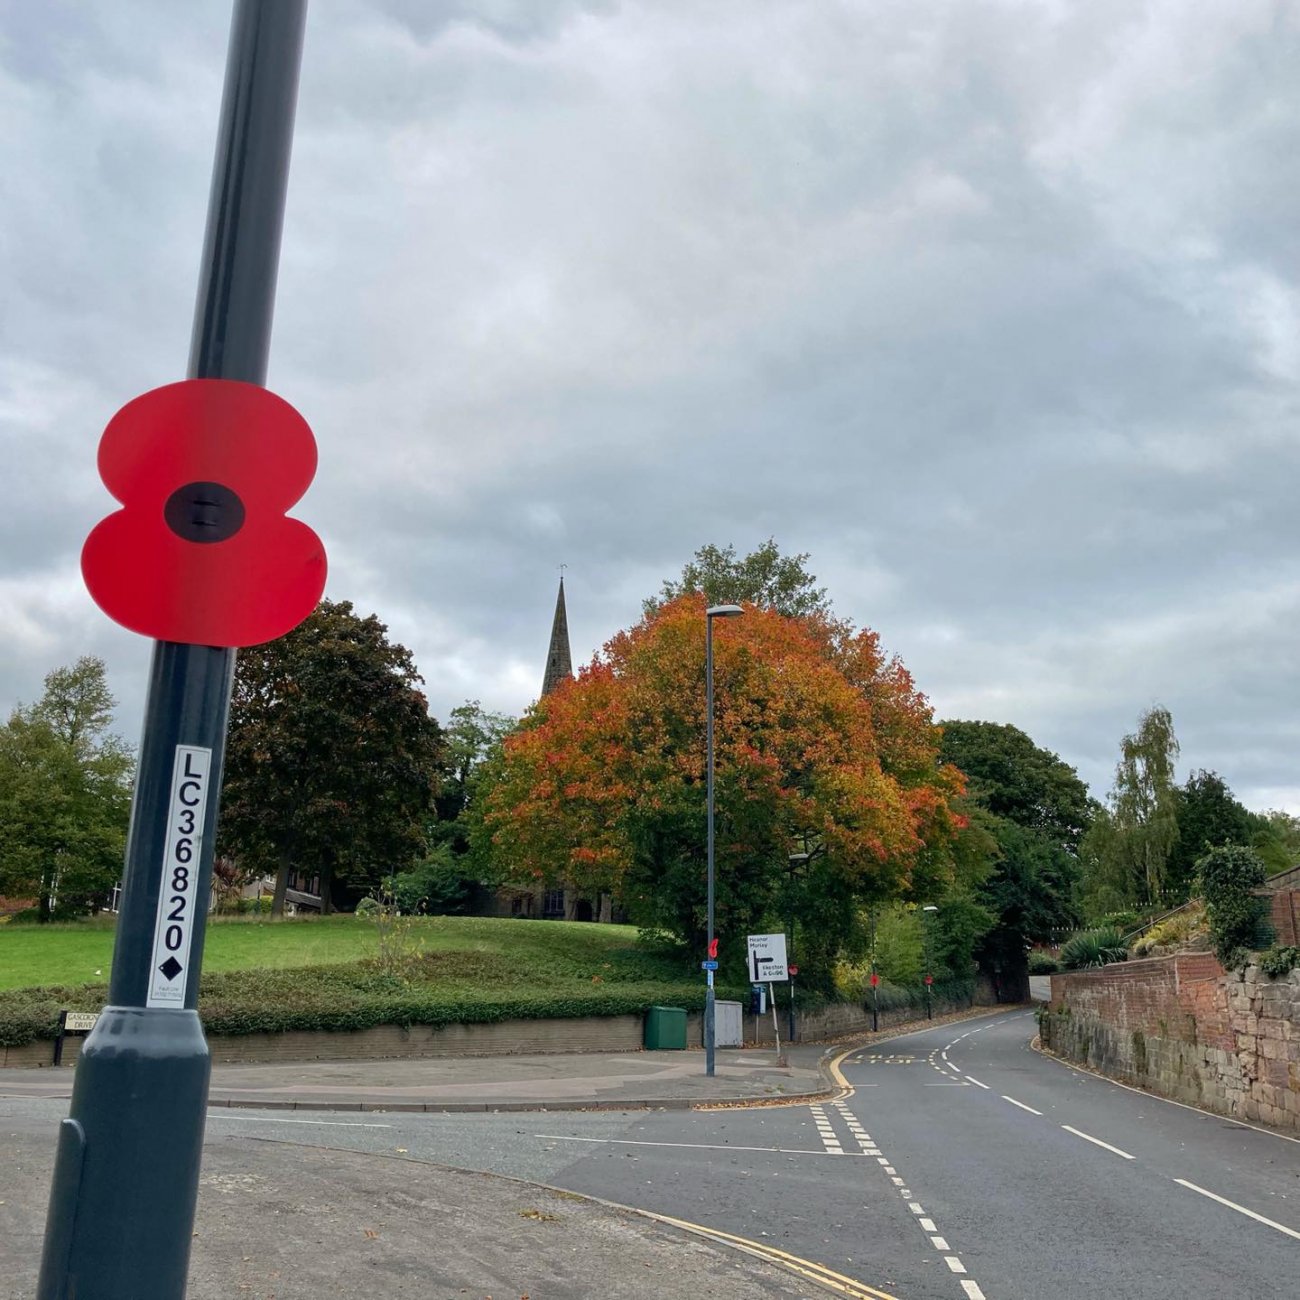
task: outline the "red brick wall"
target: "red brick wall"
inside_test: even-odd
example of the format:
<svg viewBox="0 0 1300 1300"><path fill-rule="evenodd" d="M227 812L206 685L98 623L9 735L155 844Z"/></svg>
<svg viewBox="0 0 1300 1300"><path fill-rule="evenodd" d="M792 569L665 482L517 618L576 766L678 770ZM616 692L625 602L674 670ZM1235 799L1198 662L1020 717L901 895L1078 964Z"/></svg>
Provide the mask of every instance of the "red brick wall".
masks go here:
<svg viewBox="0 0 1300 1300"><path fill-rule="evenodd" d="M1226 1046L1230 1044L1226 1016L1226 997L1215 983L1223 972L1215 956L1206 953L1113 964L1106 967L1052 976L1052 1007L1069 1006L1074 1014L1090 1015L1125 1032L1140 1031L1145 1034L1205 1041L1207 1034Z"/></svg>
<svg viewBox="0 0 1300 1300"><path fill-rule="evenodd" d="M1283 946L1300 946L1300 890L1283 890L1270 895L1271 911L1271 921L1275 931L1276 943Z"/></svg>

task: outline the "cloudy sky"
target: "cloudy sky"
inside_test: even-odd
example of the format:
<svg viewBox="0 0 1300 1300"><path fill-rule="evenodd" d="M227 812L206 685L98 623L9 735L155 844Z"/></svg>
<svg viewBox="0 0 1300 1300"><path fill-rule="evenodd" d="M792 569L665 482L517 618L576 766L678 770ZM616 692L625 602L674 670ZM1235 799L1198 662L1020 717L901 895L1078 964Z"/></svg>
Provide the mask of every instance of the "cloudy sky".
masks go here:
<svg viewBox="0 0 1300 1300"><path fill-rule="evenodd" d="M1217 769L1249 806L1300 809L1300 588L1296 516L1300 358L1300 2L1252 0L315 0L309 19L269 383L309 418L321 447L318 479L297 510L326 540L331 595L378 613L414 652L438 717L468 698L518 713L539 690L559 567L565 563L574 658L585 661L704 542L805 551L840 613L876 629L912 670L940 716L1013 722L1106 793L1122 736L1155 701L1170 707L1183 750L1179 770ZM184 376L229 20L225 2L0 0L0 464L0 710L39 695L45 672L86 652L105 657L127 736L138 730L149 643L110 624L84 593L77 560L86 532L113 506L94 469L104 423L131 396Z"/></svg>

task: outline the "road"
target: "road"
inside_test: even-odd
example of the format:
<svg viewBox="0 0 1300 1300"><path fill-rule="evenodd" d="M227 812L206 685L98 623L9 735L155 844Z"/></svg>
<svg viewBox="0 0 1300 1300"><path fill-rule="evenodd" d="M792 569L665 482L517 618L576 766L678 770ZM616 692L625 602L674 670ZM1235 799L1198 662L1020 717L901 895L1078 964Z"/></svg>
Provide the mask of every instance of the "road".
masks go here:
<svg viewBox="0 0 1300 1300"><path fill-rule="evenodd" d="M509 1175L629 1205L762 1244L770 1258L812 1262L809 1278L841 1277L841 1294L909 1300L1128 1300L1167 1300L1194 1295L1239 1300L1290 1297L1300 1289L1300 1142L1174 1105L1065 1067L1032 1051L1033 1016L1019 1010L906 1035L848 1055L841 1067L852 1093L821 1105L699 1111L468 1115L211 1113L209 1144L256 1138L300 1146L347 1149ZM672 1277L662 1277L652 1294L675 1296Z"/></svg>

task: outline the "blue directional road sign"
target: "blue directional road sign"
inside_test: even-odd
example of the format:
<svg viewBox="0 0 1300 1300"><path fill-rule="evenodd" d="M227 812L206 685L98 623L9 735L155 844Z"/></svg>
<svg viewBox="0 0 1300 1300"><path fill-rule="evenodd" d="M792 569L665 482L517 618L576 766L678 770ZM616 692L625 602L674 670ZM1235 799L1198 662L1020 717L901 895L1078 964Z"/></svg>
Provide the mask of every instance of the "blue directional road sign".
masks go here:
<svg viewBox="0 0 1300 1300"><path fill-rule="evenodd" d="M701 964L701 968L706 971L717 971L719 967L719 961L710 959L708 960L704 960Z"/></svg>

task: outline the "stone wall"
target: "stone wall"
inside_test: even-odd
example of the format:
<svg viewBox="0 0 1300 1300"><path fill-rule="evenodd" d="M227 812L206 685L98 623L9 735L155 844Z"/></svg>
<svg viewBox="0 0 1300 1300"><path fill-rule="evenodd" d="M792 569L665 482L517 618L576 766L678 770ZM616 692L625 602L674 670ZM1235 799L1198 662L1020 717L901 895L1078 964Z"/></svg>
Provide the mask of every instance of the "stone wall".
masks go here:
<svg viewBox="0 0 1300 1300"><path fill-rule="evenodd" d="M314 1060L386 1059L449 1056L477 1056L641 1050L644 1018L638 1015L597 1017L514 1020L485 1024L404 1027L388 1025L347 1032L306 1031L207 1037L213 1063L246 1063ZM50 1066L54 1044L45 1041L0 1050L0 1066ZM74 1064L85 1037L69 1037L65 1041L63 1065Z"/></svg>
<svg viewBox="0 0 1300 1300"><path fill-rule="evenodd" d="M1273 981L1255 966L1225 974L1212 954L1185 954L1053 976L1050 1007L1040 1016L1042 1045L1056 1054L1170 1098L1234 1117L1300 1130L1300 970Z"/></svg>

